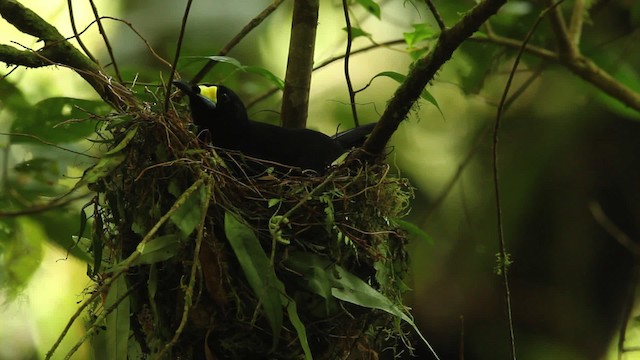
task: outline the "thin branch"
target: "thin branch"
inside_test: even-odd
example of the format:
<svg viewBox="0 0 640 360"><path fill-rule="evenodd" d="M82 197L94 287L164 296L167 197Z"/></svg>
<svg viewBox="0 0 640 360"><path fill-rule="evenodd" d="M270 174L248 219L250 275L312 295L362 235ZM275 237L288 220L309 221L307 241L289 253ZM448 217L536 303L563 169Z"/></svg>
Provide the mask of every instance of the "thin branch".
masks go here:
<svg viewBox="0 0 640 360"><path fill-rule="evenodd" d="M467 39L490 17L504 4L507 0L486 0L481 2L465 14L463 18L451 28L442 31L432 51L416 62L403 83L397 89L374 130L363 146L369 154L381 154L388 141L399 125L407 116L411 108L419 97L422 91L446 61L450 59L454 51Z"/></svg>
<svg viewBox="0 0 640 360"><path fill-rule="evenodd" d="M137 259L141 256L140 250L135 250L129 257L122 262L122 267L110 277L107 278L102 285L98 287L92 295L80 305L76 311L71 317L63 330L45 356L45 360L50 360L64 338L73 324L82 314L85 309L100 296L102 292L108 289L112 283L129 270ZM199 178L177 199L167 213L163 215L149 231L140 242L138 246L141 248L152 239L153 239L164 223L166 223L169 219L184 203L189 196L201 186L204 182L204 178Z"/></svg>
<svg viewBox="0 0 640 360"><path fill-rule="evenodd" d="M274 0L273 3L268 6L259 14L255 17L235 36L218 52L217 56L224 56L255 28L259 25L272 13L282 4L284 0ZM217 62L214 60L210 60L190 81L194 84L200 82Z"/></svg>
<svg viewBox="0 0 640 360"><path fill-rule="evenodd" d="M522 41L505 37L491 33L489 33L488 36L472 36L469 40L482 43L487 43L499 45L515 49L520 49L522 46ZM557 62L559 61L558 55L554 52L538 46L527 44L525 48L525 52L527 53L548 61Z"/></svg>
<svg viewBox="0 0 640 360"><path fill-rule="evenodd" d="M354 121L355 127L359 127L359 123L355 99L356 94L354 91L349 72L349 61L351 53L351 49L353 40L353 35L350 18L348 7L347 0L342 0L343 11L346 25L347 37L347 43L345 52L344 57L344 72L348 90L352 114Z"/></svg>
<svg viewBox="0 0 640 360"><path fill-rule="evenodd" d="M84 156L95 159L99 159L99 157L93 156L86 153L72 150L51 142L45 140L35 135L23 133L14 133L16 132L8 133L0 132L0 135L10 136L14 136L27 137L35 140L45 145L51 146L59 149L65 151L78 155Z"/></svg>
<svg viewBox="0 0 640 360"><path fill-rule="evenodd" d="M627 106L640 112L640 95L630 88L618 81L588 58L579 54L573 58L562 57L556 53L546 49L531 45L527 45L524 50L530 54L537 56L548 61L554 62L563 66L586 81L605 93L618 100ZM490 35L487 37L472 37L470 40L479 42L492 43L513 48L520 48L522 44L521 41L495 35Z"/></svg>
<svg viewBox="0 0 640 360"><path fill-rule="evenodd" d="M136 101L128 90L118 84L111 83L103 73L101 68L68 42L58 31L58 30L32 11L14 0L0 0L0 15L8 22L21 32L34 36L44 42L44 47L36 52L31 52L31 56L7 45L0 45L0 60L11 64L29 66L24 63L40 64L59 65L71 68L88 82L104 100L118 110L123 110L130 106L135 106ZM14 59L22 61L19 63L10 62ZM9 55L5 54L5 50Z"/></svg>
<svg viewBox="0 0 640 360"><path fill-rule="evenodd" d="M446 26L442 17L433 3L432 0L425 0L425 2L437 23L440 29L441 30L445 30Z"/></svg>
<svg viewBox="0 0 640 360"><path fill-rule="evenodd" d="M64 358L64 360L69 360L72 356L82 345L85 342L100 331L100 327L104 322L106 320L107 316L114 312L124 300L128 298L137 288L142 283L139 281L128 288L126 292L115 300L113 304L106 309L93 321L91 325L83 335L71 348L67 353Z"/></svg>
<svg viewBox="0 0 640 360"><path fill-rule="evenodd" d="M636 257L640 257L640 244L634 241L614 223L606 214L599 203L594 201L589 204L589 209L593 217L599 225L621 245Z"/></svg>
<svg viewBox="0 0 640 360"><path fill-rule="evenodd" d="M36 205L23 209L12 211L0 211L0 218L7 218L36 214L59 208L67 205L77 200L84 198L90 194L83 194L74 197L64 198L57 198L50 202L43 204Z"/></svg>
<svg viewBox="0 0 640 360"><path fill-rule="evenodd" d="M585 6L585 0L575 0L570 21L568 33L569 33L569 38L575 48L579 48L582 32L584 19L586 15L587 10Z"/></svg>
<svg viewBox="0 0 640 360"><path fill-rule="evenodd" d="M508 96L509 91L522 56L528 43L539 25L546 15L555 10L562 0L543 11L531 27L522 43L521 47L515 59L512 70L507 80L497 111L493 135L493 148L492 157L495 199L496 205L499 249L501 261L500 263L501 271L505 293L505 303L509 329L510 338L511 356L513 360L517 358L516 352L514 327L509 283L508 278L508 271L506 243L504 237L503 220L499 185L500 184L499 177L498 156L499 132L502 116Z"/></svg>
<svg viewBox="0 0 640 360"><path fill-rule="evenodd" d="M350 55L355 55L382 47L387 47L393 45L401 44L405 43L404 39L398 39L392 40L386 42L373 44L357 50L352 51ZM249 108L264 100L278 92L279 89L276 87L272 87L271 89L251 100L246 103L247 108ZM314 66L313 71L316 71L333 63L340 60L344 59L345 55L346 54L342 54L325 60L318 65Z"/></svg>
<svg viewBox="0 0 640 360"><path fill-rule="evenodd" d="M67 0L67 6L69 14L70 21L74 37L84 52L86 56L90 59L95 63L98 64L97 60L92 54L81 39L76 26L75 19L73 11L72 0Z"/></svg>
<svg viewBox="0 0 640 360"><path fill-rule="evenodd" d="M562 11L560 6L556 6L554 0L546 0L548 7L552 9L550 16L551 25L555 36L559 54L562 59L573 59L578 56L578 52L570 38ZM558 2L560 3L564 2L562 0Z"/></svg>
<svg viewBox="0 0 640 360"><path fill-rule="evenodd" d="M209 201L203 201L201 211L201 216L196 239L196 244L194 250L189 283L185 289L183 311L181 321L171 340L167 343L157 355L154 359L162 359L164 354L166 354L178 341L187 323L189 312L193 302L193 291L195 284L197 270L201 265L199 260L200 250L204 235L204 226L205 224L209 206ZM210 199L212 191L212 182L206 182L205 189L204 199Z"/></svg>
<svg viewBox="0 0 640 360"><path fill-rule="evenodd" d="M168 112L170 104L170 99L172 82L175 76L175 71L180 56L182 43L183 41L189 14L192 3L192 0L188 0L187 5L184 12L182 20L180 32L176 48L176 52L174 57L174 61L171 67L170 77L166 86L165 96L164 103L164 113Z"/></svg>
<svg viewBox="0 0 640 360"><path fill-rule="evenodd" d="M97 8L93 0L89 0L90 5L91 5L94 16L98 26L99 31L103 39L112 63L116 77L121 84L123 81L120 72L118 68L116 60L113 53L113 49L111 45L105 30L100 19L99 13Z"/></svg>

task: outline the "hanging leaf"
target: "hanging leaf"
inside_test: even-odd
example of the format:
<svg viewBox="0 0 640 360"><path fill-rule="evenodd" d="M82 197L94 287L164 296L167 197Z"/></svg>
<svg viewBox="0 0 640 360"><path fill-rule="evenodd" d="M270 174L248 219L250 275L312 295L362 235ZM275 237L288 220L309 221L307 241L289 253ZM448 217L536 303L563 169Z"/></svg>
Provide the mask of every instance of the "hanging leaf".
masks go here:
<svg viewBox="0 0 640 360"><path fill-rule="evenodd" d="M269 81L279 89L282 90L284 89L284 80L274 74L268 70L264 68L256 66L243 66L241 69L247 72L259 75Z"/></svg>
<svg viewBox="0 0 640 360"><path fill-rule="evenodd" d="M127 355L129 347L130 319L130 301L128 297L123 299L128 289L124 277L119 277L114 281L109 289L103 308L108 309L120 301L116 308L106 318L106 338L108 358L116 360L127 360Z"/></svg>
<svg viewBox="0 0 640 360"><path fill-rule="evenodd" d="M432 237L425 232L413 223L399 219L392 219L392 222L402 229L406 231L410 234L424 241L430 245L433 245L435 242Z"/></svg>
<svg viewBox="0 0 640 360"><path fill-rule="evenodd" d="M381 19L381 10L379 5L372 0L356 0L359 4L365 8L368 12L375 16L379 19Z"/></svg>
<svg viewBox="0 0 640 360"><path fill-rule="evenodd" d="M200 222L202 218L202 204L207 201L205 193L206 191L204 186L200 186L197 191L192 192L174 213L170 217L171 221L179 228L185 237L191 234L196 227Z"/></svg>
<svg viewBox="0 0 640 360"><path fill-rule="evenodd" d="M273 340L272 349L276 348L282 327L283 321L283 312L278 285L279 281L269 260L261 246L258 239L253 231L246 225L239 220L236 215L226 212L225 215L225 232L232 248L240 264L244 274L250 286L260 301L273 333Z"/></svg>
<svg viewBox="0 0 640 360"><path fill-rule="evenodd" d="M351 27L351 33L352 39L354 39L358 37L371 37L371 34L367 32L366 32L360 28L355 27ZM348 32L348 28L346 27L342 28L343 31Z"/></svg>
<svg viewBox="0 0 640 360"><path fill-rule="evenodd" d="M170 259L176 255L180 247L180 242L178 238L175 234L169 234L154 239L144 244L142 243L138 245L137 249L141 254L134 263L134 265L141 264L152 264Z"/></svg>
<svg viewBox="0 0 640 360"><path fill-rule="evenodd" d="M376 78L381 77L387 77L392 79L400 83L404 82L406 78L406 75L391 71L387 71L376 74L371 80L370 83ZM444 119L444 115L442 112L436 99L435 99L426 88L422 90L420 97L434 105L438 110Z"/></svg>

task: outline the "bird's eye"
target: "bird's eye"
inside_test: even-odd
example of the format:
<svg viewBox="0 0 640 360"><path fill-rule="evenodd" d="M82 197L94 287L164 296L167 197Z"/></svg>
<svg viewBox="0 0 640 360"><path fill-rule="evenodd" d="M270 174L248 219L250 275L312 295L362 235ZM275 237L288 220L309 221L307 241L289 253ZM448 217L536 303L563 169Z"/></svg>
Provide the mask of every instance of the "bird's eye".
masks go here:
<svg viewBox="0 0 640 360"><path fill-rule="evenodd" d="M229 95L226 93L221 93L220 92L218 101L222 103L225 103L229 101L230 99Z"/></svg>

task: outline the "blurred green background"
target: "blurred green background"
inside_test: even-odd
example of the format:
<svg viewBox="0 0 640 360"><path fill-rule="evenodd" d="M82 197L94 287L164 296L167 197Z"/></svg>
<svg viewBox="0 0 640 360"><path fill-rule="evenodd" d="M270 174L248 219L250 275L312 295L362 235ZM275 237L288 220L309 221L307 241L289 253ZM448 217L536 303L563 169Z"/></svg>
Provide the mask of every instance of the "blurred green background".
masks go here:
<svg viewBox="0 0 640 360"><path fill-rule="evenodd" d="M524 86L504 115L499 137L499 168L505 238L513 263L509 269L517 350L520 359L615 359L623 319L629 318L625 347L640 346L640 329L637 325L634 292L637 281L637 262L633 254L622 246L596 221L590 210L597 206L634 242L640 235L640 116L558 65L525 55L516 75L512 92ZM489 43L469 40L441 70L428 89L437 100L440 109L422 100L391 139L388 161L417 188L410 219L436 240L433 246L415 239L411 245L412 270L408 300L419 327L443 359L490 359L509 358L509 340L502 280L494 271L498 249L491 135L498 106L516 51ZM44 355L75 310L89 282L85 265L56 244L70 243L79 226L78 209L83 200L36 216L0 217L0 359L38 359ZM16 208L42 198L62 194L93 160L36 142L16 142L0 134L0 210ZM395 45L383 46L351 57L351 75L355 88L363 87L384 70L406 74L412 60L402 39L416 29L411 25L426 23L437 29L423 2L380 1L380 20L353 4L352 22L371 36L356 38L353 49L398 40ZM640 53L636 51L639 36L640 5L633 1L599 1L591 11L583 32L581 50L622 83L639 92ZM188 80L204 64L204 57L214 55L269 1L229 1L194 1L177 71ZM93 90L68 68L18 69L0 82L0 133L14 132L29 107L52 96L99 100ZM100 15L118 17L132 24L161 57L172 61L185 4L173 0L100 2ZM353 126L342 60L314 72L308 126L329 134ZM287 2L229 53L244 65L260 66L283 78L286 66L291 2ZM169 69L153 56L142 41L126 24L106 20L104 24L124 79L153 86L168 78ZM346 38L340 1L322 1L315 57L318 64L344 52ZM543 7L536 1L512 1L490 22L495 33L522 40ZM205 82L223 82L237 91L247 103L274 86L261 76L236 71L231 65L221 64L205 78ZM357 97L359 116L362 122L376 122L398 84L390 78L376 77ZM58 27L65 36L72 35L65 1L31 1L21 2ZM280 93L249 108L252 119L277 122ZM37 41L0 21L0 43L39 49ZM457 20L475 1L434 1L449 26ZM110 61L95 25L81 36L104 67ZM549 22L543 21L532 39L532 44L555 49ZM94 20L89 5L83 2L73 5L79 30ZM62 145L80 152L98 155L100 147L86 141L73 141ZM445 198L439 199L461 168L462 172ZM414 51L430 47L428 39L416 43ZM72 331L79 337L83 326L76 324ZM634 359L634 352L626 352L621 358ZM417 348L419 357L426 357L426 349ZM44 158L50 161L35 163L27 161Z"/></svg>

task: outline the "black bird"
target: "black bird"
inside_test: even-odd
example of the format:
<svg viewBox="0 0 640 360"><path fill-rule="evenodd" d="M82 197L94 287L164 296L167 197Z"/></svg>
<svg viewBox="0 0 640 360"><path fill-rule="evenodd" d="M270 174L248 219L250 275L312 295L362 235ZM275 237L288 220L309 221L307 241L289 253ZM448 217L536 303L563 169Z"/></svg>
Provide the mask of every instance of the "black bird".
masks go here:
<svg viewBox="0 0 640 360"><path fill-rule="evenodd" d="M342 132L330 137L320 132L308 129L291 129L250 120L243 102L231 89L220 85L191 85L182 81L174 81L173 84L189 97L192 118L198 129L200 139L210 141L212 145L224 149L238 151L247 156L270 161L289 166L313 170L321 174L325 172L329 165L343 153L353 147L361 146L376 124L370 124Z"/></svg>

